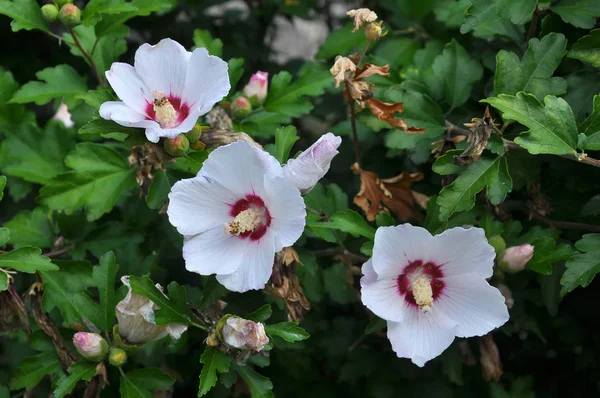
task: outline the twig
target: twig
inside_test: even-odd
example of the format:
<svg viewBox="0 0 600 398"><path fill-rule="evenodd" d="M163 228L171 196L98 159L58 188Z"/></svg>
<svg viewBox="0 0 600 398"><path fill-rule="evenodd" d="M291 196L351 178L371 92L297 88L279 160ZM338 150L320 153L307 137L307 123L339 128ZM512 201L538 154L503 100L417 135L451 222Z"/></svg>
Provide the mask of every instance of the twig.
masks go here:
<svg viewBox="0 0 600 398"><path fill-rule="evenodd" d="M75 248L75 245L73 244L57 250L53 250L47 253L43 254L44 256L49 257L56 257L66 253L72 249Z"/></svg>
<svg viewBox="0 0 600 398"><path fill-rule="evenodd" d="M93 71L94 72L99 83L103 87L107 86L103 76L99 71L91 55L85 50L80 41L76 33L70 28L67 29L73 38L75 44L89 63Z"/></svg>
<svg viewBox="0 0 600 398"><path fill-rule="evenodd" d="M361 163L360 148L357 135L356 120L355 106L354 102L350 97L348 104L350 111L350 119L353 136L353 142L355 153L356 162L360 169ZM348 88L347 90L349 93L350 91ZM348 83L346 80L346 86Z"/></svg>
<svg viewBox="0 0 600 398"><path fill-rule="evenodd" d="M600 226L596 225L581 223L574 222L562 221L551 220L543 216L537 214L533 214L533 218L546 224L550 227L557 229L569 229L582 231L589 232L600 232Z"/></svg>

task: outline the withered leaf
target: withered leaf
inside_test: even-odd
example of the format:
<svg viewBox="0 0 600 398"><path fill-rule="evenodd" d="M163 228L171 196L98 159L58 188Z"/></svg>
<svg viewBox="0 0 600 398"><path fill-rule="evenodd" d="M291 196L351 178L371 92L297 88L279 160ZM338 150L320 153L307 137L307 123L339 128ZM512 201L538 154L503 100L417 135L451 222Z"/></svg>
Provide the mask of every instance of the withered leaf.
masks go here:
<svg viewBox="0 0 600 398"><path fill-rule="evenodd" d="M378 66L371 64L365 64L364 66L356 71L354 78L357 79L363 79L375 75L379 75L383 76L388 77L390 76L389 71L389 64L382 66Z"/></svg>
<svg viewBox="0 0 600 398"><path fill-rule="evenodd" d="M359 8L361 9L351 10L346 13L347 16L354 18L354 28L351 32L355 32L365 24L374 21L378 18L376 13L367 8Z"/></svg>
<svg viewBox="0 0 600 398"><path fill-rule="evenodd" d="M486 110L483 118L476 118L472 119L472 123L465 123L465 125L471 129L471 133L468 137L468 142L469 144L461 154L454 157L453 160L455 164L462 165L470 164L478 161L489 140L493 126L493 120L489 112L489 106Z"/></svg>
<svg viewBox="0 0 600 398"><path fill-rule="evenodd" d="M339 87L340 84L344 83L346 76L346 72L350 71L351 72L356 70L356 65L350 58L344 57L338 55L335 60L334 65L330 68L330 72L334 77L335 87Z"/></svg>
<svg viewBox="0 0 600 398"><path fill-rule="evenodd" d="M416 200L414 194L410 187L412 183L423 179L423 173L413 173L403 172L399 175L388 179L379 179L376 173L360 169L357 164L354 164L351 169L360 176L361 186L359 193L354 198L354 203L360 207L364 212L368 221L374 221L377 215L382 211L386 211L394 213L400 220L418 219L420 214L415 211L414 201Z"/></svg>
<svg viewBox="0 0 600 398"><path fill-rule="evenodd" d="M372 98L365 102L366 103L372 114L380 120L384 121L394 128L405 131L406 133L413 134L421 134L425 132L426 129L407 126L403 119L394 117L396 112L403 112L403 102L392 103L388 103Z"/></svg>

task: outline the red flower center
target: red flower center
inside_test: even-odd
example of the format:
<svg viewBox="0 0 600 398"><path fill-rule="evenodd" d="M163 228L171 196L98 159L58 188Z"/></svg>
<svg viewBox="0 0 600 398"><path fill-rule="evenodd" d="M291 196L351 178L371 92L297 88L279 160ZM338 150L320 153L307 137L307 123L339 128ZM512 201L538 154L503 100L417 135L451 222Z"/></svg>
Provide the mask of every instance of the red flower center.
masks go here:
<svg viewBox="0 0 600 398"><path fill-rule="evenodd" d="M234 234L243 239L248 238L253 241L259 240L267 232L267 228L271 225L272 218L269 211L265 205L264 201L258 196L253 194L248 194L242 199L240 199L231 205L230 215L234 218L230 226L239 218L243 216L243 213L248 214L249 209L254 217L255 215L254 224L250 230L244 228L245 230L239 233Z"/></svg>
<svg viewBox="0 0 600 398"><path fill-rule="evenodd" d="M154 101L146 101L146 110L147 120L153 120L160 124L164 128L170 128L175 127L182 123L189 115L189 107L186 103L182 103L181 98L175 96L171 94L171 95L159 98L155 98ZM169 119L165 121L165 116L160 111L157 115L157 110L162 108L166 109L166 115ZM173 112L176 114L169 115L169 112ZM166 121L169 125L164 125Z"/></svg>
<svg viewBox="0 0 600 398"><path fill-rule="evenodd" d="M417 304L413 290L413 283L420 279L424 279L429 282L432 294L432 298L434 302L441 294L446 284L441 279L444 275L441 269L441 266L430 262L424 263L420 260L416 260L407 265L397 279L398 292L406 301L409 305L417 308L421 307Z"/></svg>

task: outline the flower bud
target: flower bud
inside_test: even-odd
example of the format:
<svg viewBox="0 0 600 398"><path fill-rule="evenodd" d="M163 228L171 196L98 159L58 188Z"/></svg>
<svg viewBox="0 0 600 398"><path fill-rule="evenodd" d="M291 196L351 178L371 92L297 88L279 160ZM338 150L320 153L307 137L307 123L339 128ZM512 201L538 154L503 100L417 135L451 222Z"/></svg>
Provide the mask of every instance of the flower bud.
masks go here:
<svg viewBox="0 0 600 398"><path fill-rule="evenodd" d="M56 21L58 17L59 11L58 7L53 4L47 4L41 7L41 13L44 20L48 22L52 22Z"/></svg>
<svg viewBox="0 0 600 398"><path fill-rule="evenodd" d="M249 83L244 87L243 92L245 96L249 99L252 106L257 106L261 105L264 101L267 95L268 87L268 73L259 71L251 76Z"/></svg>
<svg viewBox="0 0 600 398"><path fill-rule="evenodd" d="M126 352L123 349L114 347L110 349L110 351L108 359L110 365L118 367L122 366L127 360L128 357Z"/></svg>
<svg viewBox="0 0 600 398"><path fill-rule="evenodd" d="M75 27L81 23L81 13L80 9L76 6L72 4L68 3L61 7L58 17L59 21L63 24L68 27Z"/></svg>
<svg viewBox="0 0 600 398"><path fill-rule="evenodd" d="M228 347L244 350L253 350L259 352L263 349L265 345L269 343L269 339L266 335L263 324L244 319L236 316L228 316L222 326L220 332L221 339Z"/></svg>
<svg viewBox="0 0 600 398"><path fill-rule="evenodd" d="M507 248L504 253L500 262L500 264L505 271L512 273L518 272L524 269L526 265L532 258L534 254L534 246L527 244L522 244L524 245L515 246Z"/></svg>
<svg viewBox="0 0 600 398"><path fill-rule="evenodd" d="M177 157L182 156L188 151L189 147L189 142L187 138L183 134L179 134L178 136L172 139L165 139L164 144L164 148L167 153L172 156Z"/></svg>
<svg viewBox="0 0 600 398"><path fill-rule="evenodd" d="M237 119L242 119L246 117L250 114L252 110L252 106L249 100L245 96L240 96L235 99L232 104L232 110L233 116Z"/></svg>
<svg viewBox="0 0 600 398"><path fill-rule="evenodd" d="M196 124L189 132L185 133L185 137L188 139L190 146L194 144L195 143L197 143L202 133L202 126L198 124Z"/></svg>
<svg viewBox="0 0 600 398"><path fill-rule="evenodd" d="M187 326L182 324L178 324L156 325L155 320L154 310L160 308L147 297L132 293L127 275L120 279L129 288L128 295L116 306L116 315L118 323L119 336L125 343L134 344L143 344L151 341L158 340L168 335L175 339L179 339L183 333L187 330ZM162 291L162 287L157 283L157 288Z"/></svg>
<svg viewBox="0 0 600 398"><path fill-rule="evenodd" d="M365 34L367 38L367 39L372 41L377 40L386 35L387 35L387 32L383 32L382 25L383 21L379 21L381 22L371 22L365 29Z"/></svg>
<svg viewBox="0 0 600 398"><path fill-rule="evenodd" d="M73 336L73 342L78 352L85 358L92 361L101 362L106 356L109 350L109 346L105 339L98 334L95 333L79 332Z"/></svg>
<svg viewBox="0 0 600 398"><path fill-rule="evenodd" d="M498 255L504 252L506 248L506 244L503 238L499 235L494 235L488 239L488 243L493 247L495 251Z"/></svg>
<svg viewBox="0 0 600 398"><path fill-rule="evenodd" d="M284 176L298 188L302 194L307 194L328 171L333 157L338 154L337 148L341 145L341 138L336 136L331 133L327 133L321 137L313 145L303 152L296 159L290 159L287 164L283 167Z"/></svg>

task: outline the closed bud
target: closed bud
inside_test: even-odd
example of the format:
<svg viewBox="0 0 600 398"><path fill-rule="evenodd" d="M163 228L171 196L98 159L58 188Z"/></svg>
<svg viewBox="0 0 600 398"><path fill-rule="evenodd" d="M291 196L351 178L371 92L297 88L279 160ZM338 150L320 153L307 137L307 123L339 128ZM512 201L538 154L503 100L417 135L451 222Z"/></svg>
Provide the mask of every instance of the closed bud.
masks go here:
<svg viewBox="0 0 600 398"><path fill-rule="evenodd" d="M110 349L110 351L108 359L110 365L118 367L122 366L127 360L128 357L126 352L123 349L114 347Z"/></svg>
<svg viewBox="0 0 600 398"><path fill-rule="evenodd" d="M296 159L290 159L283 169L285 177L291 182L304 194L308 193L329 170L331 161L338 153L337 149L341 143L341 138L336 136L331 133L327 133L321 137L313 145L303 152Z"/></svg>
<svg viewBox="0 0 600 398"><path fill-rule="evenodd" d="M383 21L379 21L381 22L371 22L365 29L365 34L368 40L374 41L379 39L384 36L387 35L387 32L383 32L382 25Z"/></svg>
<svg viewBox="0 0 600 398"><path fill-rule="evenodd" d="M245 96L240 96L235 99L232 104L232 110L233 116L237 119L242 119L246 117L250 114L252 110L252 106L249 100Z"/></svg>
<svg viewBox="0 0 600 398"><path fill-rule="evenodd" d="M164 148L167 153L172 156L177 157L182 156L188 151L189 147L189 140L183 134L179 134L178 136L172 139L165 139L164 144Z"/></svg>
<svg viewBox="0 0 600 398"><path fill-rule="evenodd" d="M506 244L503 238L499 235L494 235L488 239L489 244L493 247L495 251L498 255L504 252L506 248Z"/></svg>
<svg viewBox="0 0 600 398"><path fill-rule="evenodd" d="M524 245L515 246L507 248L504 253L500 262L501 267L506 271L510 273L515 273L520 271L524 269L526 265L532 258L534 254L534 246L527 244L522 244Z"/></svg>
<svg viewBox="0 0 600 398"><path fill-rule="evenodd" d="M199 139L202 133L202 126L198 124L196 124L189 132L185 133L186 138L188 139L190 146L198 142Z"/></svg>
<svg viewBox="0 0 600 398"><path fill-rule="evenodd" d="M58 17L59 21L63 24L68 27L75 27L81 23L81 13L80 9L76 6L72 4L68 3L61 7Z"/></svg>
<svg viewBox="0 0 600 398"><path fill-rule="evenodd" d="M256 107L262 104L267 96L268 88L268 73L259 71L251 76L249 83L244 87L243 91L244 95L248 98L251 104Z"/></svg>
<svg viewBox="0 0 600 398"><path fill-rule="evenodd" d="M105 339L96 333L78 332L73 336L73 343L78 352L85 358L92 361L101 362L106 356L109 350L109 346Z"/></svg>
<svg viewBox="0 0 600 398"><path fill-rule="evenodd" d="M56 21L58 17L59 11L58 7L53 4L47 4L41 7L41 13L44 20L48 22L52 22Z"/></svg>
<svg viewBox="0 0 600 398"><path fill-rule="evenodd" d="M263 349L265 345L269 343L269 339L266 335L263 324L248 320L235 316L227 316L225 322L220 323L221 328L219 334L223 342L228 346L232 348L244 350L251 350L259 352Z"/></svg>

